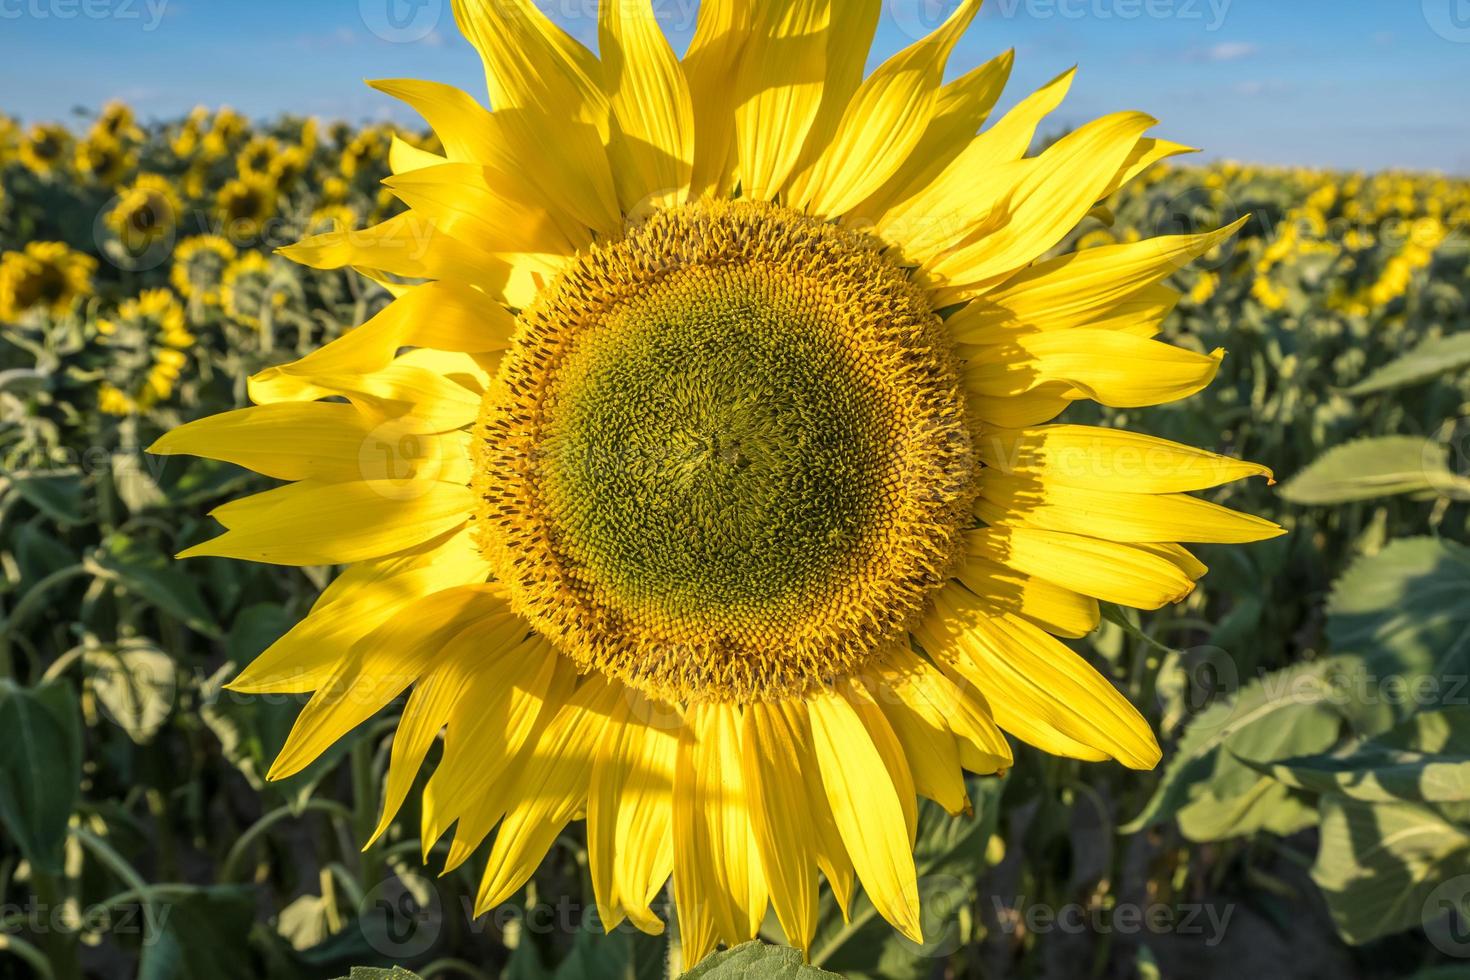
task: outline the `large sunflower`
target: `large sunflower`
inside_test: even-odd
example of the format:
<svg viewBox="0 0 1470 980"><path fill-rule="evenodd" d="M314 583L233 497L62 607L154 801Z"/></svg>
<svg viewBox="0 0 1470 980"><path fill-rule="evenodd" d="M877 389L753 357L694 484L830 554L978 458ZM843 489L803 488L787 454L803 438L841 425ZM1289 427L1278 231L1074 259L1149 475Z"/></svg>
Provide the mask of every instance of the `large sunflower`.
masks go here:
<svg viewBox="0 0 1470 980"><path fill-rule="evenodd" d="M791 943L812 941L819 868L845 907L856 878L888 921L918 939L918 893L911 854L917 793L959 813L968 806L961 770L992 774L1012 764L1003 730L1053 753L1147 769L1160 759L1150 726L1110 683L1056 637L1082 637L1098 624L1099 600L1151 609L1186 596L1205 568L1176 542L1244 542L1278 535L1277 526L1187 495L1265 469L1121 430L1046 424L1076 399L1134 408L1191 396L1213 379L1220 359L1150 340L1180 296L1162 281L1232 229L1046 257L1104 197L1180 146L1143 135L1155 121L1135 111L1100 118L1028 158L1039 123L1068 90L1068 72L980 132L1012 66L1009 53L945 84L945 62L979 6L968 0L936 31L862 77L880 0L704 1L688 55L677 59L644 2L600 5L600 60L544 18L530 0L457 1L457 21L484 58L493 113L459 90L425 81L375 83L420 111L444 145L444 156L394 143L390 187L411 210L367 231L316 236L286 251L309 266L365 269L398 297L384 312L323 349L251 379L252 407L181 427L154 448L233 461L289 484L217 509L226 534L184 552L286 564L347 566L305 620L234 680L239 692L313 692L271 774L287 777L411 687L392 750L381 835L442 730L443 754L423 793L425 850L454 827L450 867L495 833L476 908L483 912L519 890L566 823L585 813L591 877L604 924L662 928L649 905L672 874L685 961L754 936L770 902Z"/></svg>

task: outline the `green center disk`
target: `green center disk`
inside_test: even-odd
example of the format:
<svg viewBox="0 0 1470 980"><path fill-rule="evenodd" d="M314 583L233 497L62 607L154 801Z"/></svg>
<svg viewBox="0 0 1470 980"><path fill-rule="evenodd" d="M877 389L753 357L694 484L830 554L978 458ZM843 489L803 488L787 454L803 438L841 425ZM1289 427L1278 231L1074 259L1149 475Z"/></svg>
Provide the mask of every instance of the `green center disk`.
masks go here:
<svg viewBox="0 0 1470 980"><path fill-rule="evenodd" d="M552 385L544 450L535 470L561 556L619 608L665 621L736 630L756 613L765 622L797 619L848 578L886 509L883 461L893 456L886 445L881 388L865 377L838 324L825 321L823 306L789 278L779 289L748 266L728 266L718 276L674 274L646 297L626 304L579 336Z"/></svg>

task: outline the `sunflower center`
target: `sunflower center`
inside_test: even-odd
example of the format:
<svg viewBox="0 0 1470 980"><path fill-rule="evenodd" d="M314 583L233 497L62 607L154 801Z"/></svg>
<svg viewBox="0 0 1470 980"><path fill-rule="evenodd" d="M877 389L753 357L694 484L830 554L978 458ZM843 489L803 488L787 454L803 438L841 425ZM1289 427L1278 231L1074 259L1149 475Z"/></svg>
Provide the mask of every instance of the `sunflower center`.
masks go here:
<svg viewBox="0 0 1470 980"><path fill-rule="evenodd" d="M581 255L529 310L482 409L475 472L480 540L520 612L582 665L614 676L652 695L680 701L794 696L859 669L884 642L901 632L948 570L974 485L976 465L951 351L923 293L867 239L774 206L737 202L694 205L656 215L623 239Z"/></svg>

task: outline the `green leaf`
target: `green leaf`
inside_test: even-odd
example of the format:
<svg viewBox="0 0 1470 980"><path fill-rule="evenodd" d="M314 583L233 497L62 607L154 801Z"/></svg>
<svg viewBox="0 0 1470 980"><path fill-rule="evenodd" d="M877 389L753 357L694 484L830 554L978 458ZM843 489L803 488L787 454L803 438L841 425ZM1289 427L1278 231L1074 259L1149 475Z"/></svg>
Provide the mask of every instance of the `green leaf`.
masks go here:
<svg viewBox="0 0 1470 980"><path fill-rule="evenodd" d="M113 484L118 496L128 508L129 512L135 514L167 503L166 497L144 465L141 457L135 453L117 452L111 456L111 469Z"/></svg>
<svg viewBox="0 0 1470 980"><path fill-rule="evenodd" d="M28 860L49 873L60 873L68 822L79 801L82 770L82 738L80 714L75 692L66 680L53 681L28 690L8 680L0 680L0 822Z"/></svg>
<svg viewBox="0 0 1470 980"><path fill-rule="evenodd" d="M363 967L353 967L347 977L338 980L419 980L417 975L400 967L395 966L391 968Z"/></svg>
<svg viewBox="0 0 1470 980"><path fill-rule="evenodd" d="M1215 839L1261 829L1297 828L1310 806L1291 806L1290 794L1270 790L1275 783L1241 760L1272 761L1325 750L1336 742L1340 725L1337 713L1331 708L1326 677L1331 667L1326 662L1301 665L1266 675L1205 709L1189 721L1153 797L1135 818L1119 830L1130 834L1179 814L1183 831L1195 840Z"/></svg>
<svg viewBox="0 0 1470 980"><path fill-rule="evenodd" d="M1358 440L1334 447L1288 481L1281 489L1281 496L1294 503L1309 505L1328 505L1400 494L1439 490L1454 484L1459 478L1449 470L1447 447L1422 437L1386 436Z"/></svg>
<svg viewBox="0 0 1470 980"><path fill-rule="evenodd" d="M116 583L129 592L205 636L218 639L222 634L205 604L193 579L162 554L123 535L116 535L93 557L94 572Z"/></svg>
<svg viewBox="0 0 1470 980"><path fill-rule="evenodd" d="M138 974L139 980L191 980L207 976L213 980L256 980L248 940L254 920L255 890L247 886L212 886L190 890L159 904L162 933L144 946Z"/></svg>
<svg viewBox="0 0 1470 980"><path fill-rule="evenodd" d="M746 943L729 950L711 955L692 970L683 975L684 980L815 980L840 976L804 964L800 952L794 948L768 945L758 942Z"/></svg>
<svg viewBox="0 0 1470 980"><path fill-rule="evenodd" d="M1381 732L1414 713L1466 698L1464 678L1470 671L1470 548L1442 539L1425 537L1396 540L1375 555L1358 559L1337 581L1327 607L1326 633L1344 678L1337 686L1349 695L1341 705L1359 730L1370 735Z"/></svg>
<svg viewBox="0 0 1470 980"><path fill-rule="evenodd" d="M62 525L78 525L84 522L82 481L78 474L53 475L12 476L12 485L19 495L43 514Z"/></svg>
<svg viewBox="0 0 1470 980"><path fill-rule="evenodd" d="M1321 799L1321 836L1317 859L1310 873L1323 892L1340 935L1349 943L1361 944L1392 933L1427 924L1440 913L1431 900L1440 883L1470 873L1470 834L1427 807L1407 803L1373 804L1330 795Z"/></svg>
<svg viewBox="0 0 1470 980"><path fill-rule="evenodd" d="M1362 395L1376 393L1428 380L1442 374L1470 366L1470 333L1463 332L1428 339L1409 352L1375 370L1366 378L1347 390L1349 395Z"/></svg>
<svg viewBox="0 0 1470 980"><path fill-rule="evenodd" d="M1319 794L1332 793L1373 803L1402 801L1440 803L1470 801L1470 709L1458 708L1445 711L1423 713L1380 737L1360 743L1348 751L1295 758L1260 767L1283 784Z"/></svg>
<svg viewBox="0 0 1470 980"><path fill-rule="evenodd" d="M173 705L177 689L176 665L172 659L150 641L142 638L130 638L112 646L95 647L86 651L83 657L89 684L108 718L120 726L136 744L145 744L151 740L166 719Z"/></svg>
<svg viewBox="0 0 1470 980"><path fill-rule="evenodd" d="M1210 842L1245 836L1264 831L1281 836L1287 836L1311 826L1318 820L1318 814L1313 797L1263 775L1244 792L1219 799L1209 793L1180 810L1176 816L1182 836L1194 842Z"/></svg>

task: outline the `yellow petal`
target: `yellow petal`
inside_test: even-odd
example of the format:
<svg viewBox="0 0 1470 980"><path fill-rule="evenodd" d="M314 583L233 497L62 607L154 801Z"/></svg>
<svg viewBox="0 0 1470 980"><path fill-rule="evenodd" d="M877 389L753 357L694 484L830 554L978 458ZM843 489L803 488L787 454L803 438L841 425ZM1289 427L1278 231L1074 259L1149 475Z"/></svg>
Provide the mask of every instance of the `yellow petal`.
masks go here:
<svg viewBox="0 0 1470 980"><path fill-rule="evenodd" d="M920 635L930 653L958 669L984 693L995 719L1001 727L1051 753L1089 759L1109 756L1132 768L1151 769L1161 757L1157 742L1145 719L1111 684L1079 656L1039 628L1008 614L989 615L977 604L967 601L960 589L946 589L936 596L937 615L925 622Z"/></svg>
<svg viewBox="0 0 1470 980"><path fill-rule="evenodd" d="M463 35L475 46L484 63L491 107L496 110L533 108L551 117L578 120L605 128L608 103L597 82L601 69L594 55L544 15L531 0L454 0L454 15Z"/></svg>
<svg viewBox="0 0 1470 980"><path fill-rule="evenodd" d="M1014 273L1060 242L1096 203L1118 169L1127 160L1143 131L1157 122L1143 113L1125 112L1103 117L1065 136L1023 167L1013 188L1004 192L998 225L926 263L934 280L946 284L945 298L966 299Z"/></svg>
<svg viewBox="0 0 1470 980"><path fill-rule="evenodd" d="M557 654L543 638L531 637L504 659L502 669L491 673L475 670L469 686L450 713L441 762L428 782L423 793L421 834L425 862L433 846L452 823L459 822L444 868L446 873L467 860L509 807L508 790L517 777L537 737L565 703L572 690L576 674L571 661Z"/></svg>
<svg viewBox="0 0 1470 980"><path fill-rule="evenodd" d="M652 702L630 689L616 707L592 771L587 811L588 866L604 929L611 932L625 913L644 932L660 935L664 925L648 907L671 873L673 864L672 823L673 782L680 721L675 710Z"/></svg>
<svg viewBox="0 0 1470 980"><path fill-rule="evenodd" d="M1156 405L1188 397L1207 387L1217 374L1224 350L1205 355L1129 334L1105 330L1077 329L1021 335L1009 343L988 347L963 367L966 389L979 396L994 398L1015 396L1048 385L1060 385L1084 397L1112 407L1138 407Z"/></svg>
<svg viewBox="0 0 1470 980"><path fill-rule="evenodd" d="M1033 573L1009 561L1009 553L971 548L970 555L957 572L957 577L988 604L1001 611L1014 612L1057 635L1077 638L1086 635L1096 628L1100 620L1100 610L1096 599Z"/></svg>
<svg viewBox="0 0 1470 980"><path fill-rule="evenodd" d="M490 113L466 93L454 87L433 82L395 79L368 83L374 87L409 104L425 119L444 145L450 161L478 164L506 174L523 174L534 188L529 202L539 210L566 215L605 234L616 231L619 224L610 171L602 150L602 138L595 125L573 122L563 115L555 118L555 125L543 110L525 106Z"/></svg>
<svg viewBox="0 0 1470 980"><path fill-rule="evenodd" d="M787 712L774 705L757 702L745 707L743 735L744 780L750 794L750 814L763 869L769 882L772 905L790 944L807 951L814 937L817 917L817 840L807 804L808 790L805 781L816 774L803 771L797 736L791 731Z"/></svg>
<svg viewBox="0 0 1470 980"><path fill-rule="evenodd" d="M751 824L748 797L743 778L740 707L724 703L704 703L689 707L677 757L674 806L675 884L682 924L686 904L708 906L719 937L732 946L756 937L768 902L765 879Z"/></svg>
<svg viewBox="0 0 1470 980"><path fill-rule="evenodd" d="M977 298L945 322L952 335L958 342L978 344L1005 342L1018 332L1061 329L1085 325L1109 316L1142 289L1159 282L1235 234L1247 218L1225 228L1200 235L1159 236L1139 242L1088 249L1040 262L1011 277L1002 285Z"/></svg>
<svg viewBox="0 0 1470 980"><path fill-rule="evenodd" d="M968 684L957 684L903 643L888 648L879 665L881 679L899 700L930 726L941 727L954 735L958 743L960 763L965 769L981 774L991 774L1008 769L1012 763L1011 747L992 719L983 697Z"/></svg>
<svg viewBox="0 0 1470 980"><path fill-rule="evenodd" d="M853 218L875 221L891 208L927 188L968 147L1001 95L1014 63L1014 51L1010 50L943 86L924 132L905 161L881 187L850 212Z"/></svg>
<svg viewBox="0 0 1470 980"><path fill-rule="evenodd" d="M977 502L976 513L989 524L1021 525L1129 543L1244 543L1277 537L1285 532L1275 523L1184 494L1138 494L1111 490L1074 488L1023 477L989 473L981 481L981 499Z"/></svg>
<svg viewBox="0 0 1470 980"><path fill-rule="evenodd" d="M897 742L886 723L875 733L872 718L860 712L849 692L815 694L807 700L815 754L818 760L822 784L836 824L858 876L875 908L885 919L914 942L923 942L919 920L919 898L903 797L906 791L911 805L913 788L896 785L884 750L875 745L875 738Z"/></svg>
<svg viewBox="0 0 1470 980"><path fill-rule="evenodd" d="M880 684L875 697L907 760L916 792L937 803L952 815L958 815L971 807L962 776L958 745L952 733L942 719L922 709L929 707L926 703L914 705L900 695L895 694L892 685Z"/></svg>
<svg viewBox="0 0 1470 980"><path fill-rule="evenodd" d="M447 158L412 145L395 135L391 137L388 159L390 173L397 174L428 168L448 162Z"/></svg>
<svg viewBox="0 0 1470 980"><path fill-rule="evenodd" d="M1166 493L1199 490L1253 476L1271 477L1269 468L1150 436L1111 428L1074 425L1052 425L1021 429L987 429L978 442L979 455L986 465L1001 473L1028 476L1080 488L1099 487L1141 493Z"/></svg>
<svg viewBox="0 0 1470 980"><path fill-rule="evenodd" d="M374 714L421 677L438 661L446 638L478 622L492 620L496 626L492 645L510 642L525 626L505 605L501 588L491 585L472 585L446 590L416 601L403 614L381 625L357 642L326 684L316 692L303 709L267 777L280 780L303 770L332 744Z"/></svg>
<svg viewBox="0 0 1470 980"><path fill-rule="evenodd" d="M304 619L262 653L226 686L233 691L250 694L311 692L323 686L357 641L417 598L451 587L485 581L490 570L469 532L464 531L428 543L400 558L359 563L348 568L325 590Z"/></svg>
<svg viewBox="0 0 1470 980"><path fill-rule="evenodd" d="M654 17L651 0L621 0L599 4L599 48L613 123L609 152L620 202L625 213L635 213L649 206L669 207L688 198L694 159L694 121L689 89L682 69Z"/></svg>
<svg viewBox="0 0 1470 980"><path fill-rule="evenodd" d="M334 231L310 237L278 251L292 261L317 269L364 268L415 279L452 280L474 284L494 292L501 292L512 283L513 271L510 262L445 234L423 215L408 211L369 228Z"/></svg>
<svg viewBox="0 0 1470 980"><path fill-rule="evenodd" d="M398 198L445 233L482 251L516 256L518 262L537 262L552 276L565 258L592 241L584 229L528 205L525 174L510 175L474 164L448 163L439 166L387 178L384 183Z"/></svg>
<svg viewBox="0 0 1470 980"><path fill-rule="evenodd" d="M736 91L730 80L736 75L750 27L750 7L741 0L702 0L698 7L696 28L682 64L687 79L695 128L695 157L691 181L691 197L728 195L734 186L736 164L734 111L736 103Z"/></svg>
<svg viewBox="0 0 1470 980"><path fill-rule="evenodd" d="M403 434L448 432L465 426L477 419L488 376L477 360L470 355L419 348L397 357L389 366L365 372L313 373L305 378L284 373L272 373L252 379L252 394L267 402L274 396L311 397L342 396L385 428L373 432L391 439Z"/></svg>
<svg viewBox="0 0 1470 980"><path fill-rule="evenodd" d="M321 392L310 383L313 375L367 375L388 367L403 347L427 348L450 352L483 353L506 349L515 328L515 318L506 308L482 291L459 282L433 282L411 288L368 321L294 362L264 370L251 377L251 398L259 403L321 397Z"/></svg>
<svg viewBox="0 0 1470 980"><path fill-rule="evenodd" d="M527 881L564 826L585 805L596 750L618 701L625 695L620 684L592 675L582 684L539 737L508 795L514 801L498 830L475 903L475 915L480 915L503 902Z"/></svg>
<svg viewBox="0 0 1470 980"><path fill-rule="evenodd" d="M1063 101L1076 70L1067 71L1021 102L989 129L979 135L929 184L901 201L876 220L876 231L887 240L900 244L907 259L923 263L955 244L985 219L989 205L977 207L977 189L983 198L1000 200L1008 185L992 181L1002 167L1020 159L1031 144L1041 119Z"/></svg>
<svg viewBox="0 0 1470 980"><path fill-rule="evenodd" d="M366 482L326 483L303 481L227 503L210 514L229 530L220 536L181 552L178 557L216 556L295 566L343 564L398 554L466 523L475 503L466 485L418 480L412 488L386 496L382 488Z"/></svg>
<svg viewBox="0 0 1470 980"><path fill-rule="evenodd" d="M980 8L980 0L965 0L938 30L890 58L862 83L847 106L834 135L814 165L813 173L799 192L793 188L790 204L820 216L841 215L862 201L889 179L912 153L929 124L950 54Z"/></svg>
<svg viewBox="0 0 1470 980"><path fill-rule="evenodd" d="M506 662L519 647L519 631L507 631L497 619L475 622L448 640L438 655L438 665L414 687L394 732L389 766L385 781L383 810L378 824L366 846L371 846L387 829L405 800L433 742L448 721L460 697L470 686L476 672L514 673L517 667Z"/></svg>
<svg viewBox="0 0 1470 980"><path fill-rule="evenodd" d="M828 45L835 0L792 0L788 3L765 3L756 7L737 79L735 115L740 180L745 198L764 201L774 200L798 161L806 139L820 108L829 56Z"/></svg>
<svg viewBox="0 0 1470 980"><path fill-rule="evenodd" d="M1155 609L1188 596L1195 584L1174 562L1130 545L1079 535L1015 526L986 528L967 533L969 554L1013 568L1099 600L1145 609ZM979 596L989 599L983 582L961 570L960 578Z"/></svg>
<svg viewBox="0 0 1470 980"><path fill-rule="evenodd" d="M327 482L361 478L361 462L364 446L376 422L350 405L309 402L292 402L250 407L203 418L176 428L157 439L147 452L162 455L187 454L234 463L270 477L283 480L314 479Z"/></svg>

